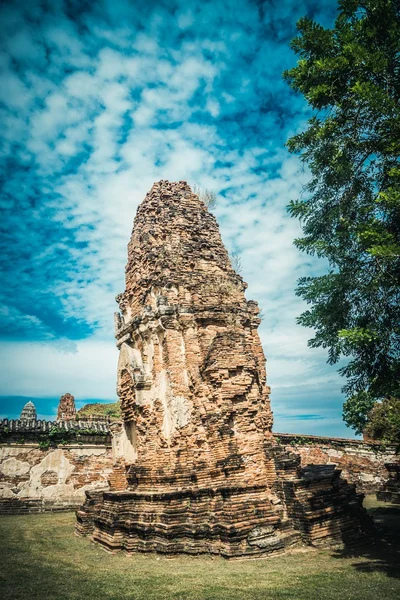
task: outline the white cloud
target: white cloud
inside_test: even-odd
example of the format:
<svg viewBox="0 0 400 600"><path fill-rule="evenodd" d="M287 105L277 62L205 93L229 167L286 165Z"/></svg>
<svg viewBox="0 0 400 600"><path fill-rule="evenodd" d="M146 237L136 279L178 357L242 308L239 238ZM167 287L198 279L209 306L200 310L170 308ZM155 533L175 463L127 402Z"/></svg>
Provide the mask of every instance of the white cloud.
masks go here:
<svg viewBox="0 0 400 600"><path fill-rule="evenodd" d="M52 345L32 345L1 342L0 351L6 376L2 381L2 394L55 396L70 388L77 397L114 398L116 353L111 344L114 296L123 290L126 250L135 210L156 179L185 180L219 192L216 213L227 248L240 252L244 278L249 284L247 297L257 299L266 317L260 330L267 358L275 405L284 412L290 410L283 401L290 389L302 394L318 389L321 396L333 386L338 399L338 378L333 368L325 366L325 352L307 349L308 332L294 322L304 306L293 292L298 276L318 271L319 265L297 251L291 242L300 233L298 222L289 218L284 207L299 195L305 176L298 161L283 149L284 138L306 118L302 102L286 93L280 79L281 57L272 38L263 50L261 39L265 34L256 7L250 3L234 6L222 1L213 6L214 29L207 19L211 4L182 7L174 16L163 9L136 28L118 16L118 10L132 18L141 18L117 1L107 4L108 18L120 22L113 30L91 14L84 19L92 38L80 38L75 25L63 15L63 24L43 15L40 28L22 27L20 16L14 17L16 25L5 37L9 55L20 61L32 60L24 75L14 72L7 56L0 94L11 111L4 118L4 129L13 157L23 163L32 161L46 193L40 198L45 216L57 228L62 225L66 237L43 245L34 258L45 263L51 274L58 251L68 254L62 278L46 279L46 292L61 303L60 319L75 319L96 327L95 335L77 343L77 353L59 353ZM265 21L288 19L287 10L274 6L271 14L265 14ZM29 235L30 224L17 221L22 240ZM165 45L165 31L178 36L174 45ZM20 314L21 322L33 324L37 316ZM42 70L47 42L48 70ZM179 35L195 27L191 39ZM282 125L282 110L292 118ZM216 26L222 18L225 24L223 32ZM20 150L11 146L17 138Z"/></svg>
<svg viewBox="0 0 400 600"><path fill-rule="evenodd" d="M111 342L107 342L94 338L77 342L75 352L66 351L55 344L17 342L0 342L0 353L2 357L2 368L0 376L0 387L2 391L2 395L15 396L19 395L37 397L60 396L68 390L78 399L85 398L112 399L116 398L115 383L117 352L115 345Z"/></svg>

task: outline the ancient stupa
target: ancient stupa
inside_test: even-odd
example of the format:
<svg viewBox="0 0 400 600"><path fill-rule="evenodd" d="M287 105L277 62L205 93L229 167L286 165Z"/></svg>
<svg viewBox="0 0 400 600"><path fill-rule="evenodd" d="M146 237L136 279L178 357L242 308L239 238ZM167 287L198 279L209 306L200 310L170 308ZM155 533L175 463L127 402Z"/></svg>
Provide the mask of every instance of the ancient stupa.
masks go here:
<svg viewBox="0 0 400 600"><path fill-rule="evenodd" d="M75 397L69 393L65 393L60 399L58 407L57 416L57 421L64 421L75 420L76 416Z"/></svg>
<svg viewBox="0 0 400 600"><path fill-rule="evenodd" d="M121 313L116 315L116 335L119 354L117 391L121 401L123 424L113 424L115 469L107 492L87 492L87 500L78 512L77 532L84 534L91 533L93 539L111 550L152 551L167 553L216 553L226 557L263 555L296 544L332 544L359 537L365 527L360 496L341 478L334 466L299 468L300 459L277 444L272 435L272 415L266 378L265 359L257 329L260 323L258 303L245 300L246 284L234 270L222 241L215 218L186 182L173 183L162 181L154 184L137 211L128 251L125 291L117 297Z"/></svg>
<svg viewBox="0 0 400 600"><path fill-rule="evenodd" d="M33 420L37 420L37 414L35 405L30 401L28 401L24 406L21 412L20 416L20 420L28 421Z"/></svg>

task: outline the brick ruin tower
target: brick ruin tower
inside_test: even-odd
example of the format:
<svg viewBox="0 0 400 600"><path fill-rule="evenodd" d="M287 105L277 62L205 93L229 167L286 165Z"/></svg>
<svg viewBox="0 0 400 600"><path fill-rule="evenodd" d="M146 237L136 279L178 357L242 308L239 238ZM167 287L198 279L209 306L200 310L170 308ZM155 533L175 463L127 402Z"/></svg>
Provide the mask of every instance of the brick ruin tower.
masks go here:
<svg viewBox="0 0 400 600"><path fill-rule="evenodd" d="M112 424L115 468L110 480L110 492L87 492L87 500L77 514L77 532L83 534L91 533L93 539L112 550L149 551L168 553L216 553L226 557L263 555L296 544L320 544L341 542L345 538L357 538L363 531L365 517L361 507L362 498L340 476L333 466L299 468L300 459L279 446L272 436L272 415L266 381L265 359L257 329L260 323L257 302L245 300L246 284L234 270L222 241L215 218L185 182L160 181L154 185L137 211L128 251L125 291L117 297L121 313L116 315L116 335L119 352L117 391L121 401L123 423Z"/></svg>
<svg viewBox="0 0 400 600"><path fill-rule="evenodd" d="M76 416L76 412L75 401L74 396L68 393L64 394L66 395L61 396L58 407L57 417L57 421L64 421L75 420Z"/></svg>

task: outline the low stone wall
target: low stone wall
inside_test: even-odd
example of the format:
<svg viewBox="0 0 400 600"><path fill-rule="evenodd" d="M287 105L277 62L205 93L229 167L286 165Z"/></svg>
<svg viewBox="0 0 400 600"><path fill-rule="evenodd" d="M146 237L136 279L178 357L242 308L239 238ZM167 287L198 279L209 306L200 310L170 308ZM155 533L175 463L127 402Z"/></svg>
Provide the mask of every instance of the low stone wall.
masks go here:
<svg viewBox="0 0 400 600"><path fill-rule="evenodd" d="M43 448L58 442L91 442L96 443L100 440L111 443L110 429L110 425L108 421L102 420L56 421L34 420L24 420L18 419L16 420L0 419L0 443L12 443L37 442Z"/></svg>
<svg viewBox="0 0 400 600"><path fill-rule="evenodd" d="M365 493L375 493L384 489L390 477L390 470L393 469L392 465L399 464L400 456L395 454L395 448L384 448L379 444L367 443L361 440L353 440L342 438L334 438L315 436L275 433L275 439L286 449L300 456L302 465L313 464L333 464L342 470L342 475L348 482L356 485L357 491Z"/></svg>
<svg viewBox="0 0 400 600"><path fill-rule="evenodd" d="M80 429L80 436L73 435L69 443L54 441L59 437L66 437L66 432L56 433L56 437L44 437L30 428L10 427L8 423L2 438L7 437L7 442L0 444L0 514L62 510L72 509L81 505L85 498L85 490L109 489L108 480L115 478L116 469L113 465L111 442L108 425L95 436L92 429ZM397 490L400 459L393 448L382 449L380 445L356 440L277 433L274 438L283 448L301 456L302 464L337 465L347 482L355 484L359 492L368 493L382 492L386 490L388 483ZM51 445L47 447L50 439Z"/></svg>
<svg viewBox="0 0 400 600"><path fill-rule="evenodd" d="M65 510L78 507L85 500L85 490L108 489L108 478L112 470L112 456L111 445L99 439L96 443L72 443L44 449L37 442L0 444L0 514Z"/></svg>

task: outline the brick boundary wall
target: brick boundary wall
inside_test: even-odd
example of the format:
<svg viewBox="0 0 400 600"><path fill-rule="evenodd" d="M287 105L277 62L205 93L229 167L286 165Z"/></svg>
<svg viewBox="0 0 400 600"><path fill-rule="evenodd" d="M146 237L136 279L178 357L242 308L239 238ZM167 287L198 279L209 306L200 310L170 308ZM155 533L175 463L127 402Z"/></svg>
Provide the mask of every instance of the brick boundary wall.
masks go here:
<svg viewBox="0 0 400 600"><path fill-rule="evenodd" d="M342 471L342 475L348 482L356 485L357 491L365 493L376 493L385 488L394 465L399 465L400 457L396 452L394 447L385 447L378 443L370 443L360 440L296 434L274 433L275 440L286 449L301 456L301 465L314 464L335 464Z"/></svg>
<svg viewBox="0 0 400 600"><path fill-rule="evenodd" d="M59 423L37 422L33 425L4 420L0 422L0 490L0 514L5 514L68 510L78 507L84 500L86 490L109 489L108 482L113 471L113 463L109 425L103 422L77 425L73 423L65 428ZM400 459L393 448L351 439L279 433L274 433L275 440L286 449L301 456L302 464L333 464L342 470L343 477L356 485L358 491L365 493L378 493L385 488L395 465L399 468ZM49 433L57 428L55 437L49 437ZM66 437L70 440L60 442L59 437ZM50 439L50 448L45 446Z"/></svg>
<svg viewBox="0 0 400 600"><path fill-rule="evenodd" d="M93 435L104 436L110 439L109 419L94 419L58 421L9 419L0 419L0 441L13 440L21 436L35 440L40 439L41 436L45 436L54 433L59 433L69 437L83 435Z"/></svg>
<svg viewBox="0 0 400 600"><path fill-rule="evenodd" d="M50 511L70 510L79 506L84 500L86 490L109 489L108 479L112 471L112 459L111 438L108 422L84 421L60 421L59 422L15 420L2 419L0 423L0 514L15 514Z"/></svg>
<svg viewBox="0 0 400 600"><path fill-rule="evenodd" d="M69 444L42 450L37 443L12 444L0 444L0 514L24 513L67 510L75 509L85 500L85 490L109 489L108 479L112 471L112 447L103 442L94 443Z"/></svg>

